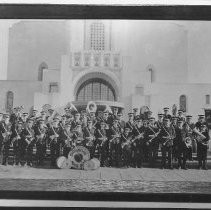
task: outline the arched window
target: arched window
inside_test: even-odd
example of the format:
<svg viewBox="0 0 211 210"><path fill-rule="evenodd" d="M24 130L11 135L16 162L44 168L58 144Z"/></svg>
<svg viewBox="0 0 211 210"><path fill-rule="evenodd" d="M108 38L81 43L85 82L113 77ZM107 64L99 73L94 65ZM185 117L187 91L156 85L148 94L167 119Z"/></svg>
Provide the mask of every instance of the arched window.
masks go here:
<svg viewBox="0 0 211 210"><path fill-rule="evenodd" d="M12 112L13 106L14 97L14 93L12 91L8 91L6 94L6 111L8 112Z"/></svg>
<svg viewBox="0 0 211 210"><path fill-rule="evenodd" d="M38 72L38 81L42 81L43 79L43 69L48 69L48 65L44 62L43 62L39 65Z"/></svg>
<svg viewBox="0 0 211 210"><path fill-rule="evenodd" d="M90 37L91 45L90 43L91 49L92 50L104 50L105 48L105 27L103 23L98 21L99 22L96 22L92 23L90 27L91 31Z"/></svg>
<svg viewBox="0 0 211 210"><path fill-rule="evenodd" d="M187 110L187 100L186 95L181 95L179 100L180 102L180 109L184 111L185 113Z"/></svg>
<svg viewBox="0 0 211 210"><path fill-rule="evenodd" d="M106 81L102 79L96 78L92 79L90 79L84 82L79 88L76 94L76 100L79 101L84 101L99 100L112 101L116 101L116 98L115 91L111 85Z"/></svg>
<svg viewBox="0 0 211 210"><path fill-rule="evenodd" d="M151 83L155 82L156 78L154 66L153 65L149 65L148 67L147 65L147 71L151 72L150 73L150 81Z"/></svg>

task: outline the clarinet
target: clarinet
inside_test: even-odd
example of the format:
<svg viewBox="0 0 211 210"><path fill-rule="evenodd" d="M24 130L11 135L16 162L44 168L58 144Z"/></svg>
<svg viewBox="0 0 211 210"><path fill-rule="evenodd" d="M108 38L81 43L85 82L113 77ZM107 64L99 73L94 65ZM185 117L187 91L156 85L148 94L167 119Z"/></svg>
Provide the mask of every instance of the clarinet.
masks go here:
<svg viewBox="0 0 211 210"><path fill-rule="evenodd" d="M107 139L107 137L103 137L105 136L101 133L100 129L98 129L99 134L101 135L102 141L100 145L102 147L105 142Z"/></svg>
<svg viewBox="0 0 211 210"><path fill-rule="evenodd" d="M54 135L55 136L50 142L51 145L52 141L56 140L54 141L57 142L57 139L59 136L55 131L52 125L51 126L52 131L53 129Z"/></svg>

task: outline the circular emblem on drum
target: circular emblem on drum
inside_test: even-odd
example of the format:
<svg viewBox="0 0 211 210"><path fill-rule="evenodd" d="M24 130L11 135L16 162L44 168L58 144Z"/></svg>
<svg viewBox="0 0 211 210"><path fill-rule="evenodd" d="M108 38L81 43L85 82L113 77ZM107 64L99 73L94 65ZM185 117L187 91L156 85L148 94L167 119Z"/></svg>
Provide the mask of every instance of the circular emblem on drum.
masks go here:
<svg viewBox="0 0 211 210"><path fill-rule="evenodd" d="M72 167L78 169L82 169L83 167L83 163L88 160L90 159L90 153L88 149L82 146L77 146L72 150L70 151L68 155L68 159L71 159L72 161Z"/></svg>

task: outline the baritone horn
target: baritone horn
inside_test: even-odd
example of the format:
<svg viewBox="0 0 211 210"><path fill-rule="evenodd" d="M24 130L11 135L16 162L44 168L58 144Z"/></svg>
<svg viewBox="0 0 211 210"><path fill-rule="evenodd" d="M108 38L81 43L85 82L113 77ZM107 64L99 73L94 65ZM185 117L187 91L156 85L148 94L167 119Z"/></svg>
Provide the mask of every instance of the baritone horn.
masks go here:
<svg viewBox="0 0 211 210"><path fill-rule="evenodd" d="M89 102L88 103L86 109L88 113L92 112L96 112L97 108L97 106L95 102L91 101Z"/></svg>

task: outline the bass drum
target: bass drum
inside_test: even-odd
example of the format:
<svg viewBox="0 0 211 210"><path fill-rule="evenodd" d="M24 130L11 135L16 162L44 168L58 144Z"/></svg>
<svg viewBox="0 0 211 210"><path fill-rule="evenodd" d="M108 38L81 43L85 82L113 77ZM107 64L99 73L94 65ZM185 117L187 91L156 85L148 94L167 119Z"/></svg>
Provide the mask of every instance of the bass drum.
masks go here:
<svg viewBox="0 0 211 210"><path fill-rule="evenodd" d="M79 169L83 169L84 162L90 160L90 153L88 149L82 146L77 146L72 150L70 151L68 155L68 160L69 158L72 162L72 168Z"/></svg>
<svg viewBox="0 0 211 210"><path fill-rule="evenodd" d="M59 156L61 157L57 158L56 163L57 167L61 169L67 168L67 158L64 156Z"/></svg>
<svg viewBox="0 0 211 210"><path fill-rule="evenodd" d="M90 160L85 162L84 165L84 170L95 170L99 168L100 166L100 161L98 159L94 158Z"/></svg>

